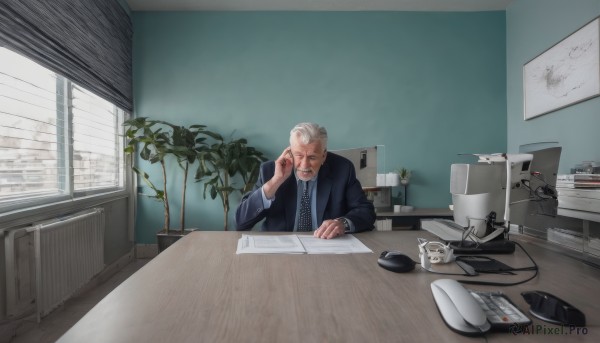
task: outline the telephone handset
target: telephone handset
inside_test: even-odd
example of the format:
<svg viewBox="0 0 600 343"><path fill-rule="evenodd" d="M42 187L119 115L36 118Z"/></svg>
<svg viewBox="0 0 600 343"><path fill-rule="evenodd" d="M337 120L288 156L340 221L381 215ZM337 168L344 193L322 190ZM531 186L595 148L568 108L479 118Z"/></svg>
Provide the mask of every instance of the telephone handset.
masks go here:
<svg viewBox="0 0 600 343"><path fill-rule="evenodd" d="M431 283L431 287L435 302L442 317L448 326L453 330L459 333L467 335L479 335L491 330L491 325L488 321L485 313L475 298L459 283L455 280L451 279L440 279Z"/></svg>
<svg viewBox="0 0 600 343"><path fill-rule="evenodd" d="M457 280L447 279L440 279L430 283L435 302L445 322L452 330L465 335L480 335L490 330L509 332L514 332L523 326L531 324L531 320L512 303L508 297L501 292L486 292L467 290Z"/></svg>

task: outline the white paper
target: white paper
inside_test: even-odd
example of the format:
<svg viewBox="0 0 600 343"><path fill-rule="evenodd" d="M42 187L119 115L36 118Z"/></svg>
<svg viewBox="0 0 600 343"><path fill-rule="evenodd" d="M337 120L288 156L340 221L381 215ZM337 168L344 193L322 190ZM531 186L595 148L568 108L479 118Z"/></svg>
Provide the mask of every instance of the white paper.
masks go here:
<svg viewBox="0 0 600 343"><path fill-rule="evenodd" d="M308 254L338 254L361 253L372 253L372 251L362 243L362 242L352 235L346 235L332 239L323 239L312 236L298 236Z"/></svg>
<svg viewBox="0 0 600 343"><path fill-rule="evenodd" d="M295 254L302 254L306 252L302 244L296 235L251 235L243 234L241 238L238 240L238 244L236 254L253 253L259 253L268 254L272 253Z"/></svg>
<svg viewBox="0 0 600 343"><path fill-rule="evenodd" d="M306 253L311 254L338 254L361 253L369 253L373 252L354 236L348 235L332 239L325 239L317 238L311 235L251 235L243 234L238 241L236 254L256 253L261 254L302 254Z"/></svg>

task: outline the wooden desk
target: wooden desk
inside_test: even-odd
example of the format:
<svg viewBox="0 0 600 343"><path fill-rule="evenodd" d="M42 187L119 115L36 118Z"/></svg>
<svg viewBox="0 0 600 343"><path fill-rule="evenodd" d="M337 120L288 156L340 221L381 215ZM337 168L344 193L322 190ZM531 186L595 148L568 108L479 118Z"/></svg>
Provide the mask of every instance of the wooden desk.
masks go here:
<svg viewBox="0 0 600 343"><path fill-rule="evenodd" d="M368 232L354 235L373 250L373 254L331 255L235 255L236 245L241 232L193 232L170 247L120 285L100 302L57 342L99 342L122 343L143 342L393 342L484 342L482 338L466 338L447 328L437 310L430 289L430 283L439 278L454 277L429 273L419 269L409 273L397 274L379 268L376 262L381 251L388 249L401 249L414 259L418 260L417 237L432 238L426 231L399 231L395 232ZM525 284L501 289L524 311L528 308L519 293L528 290L544 290L560 297L581 309L588 318L587 335L534 334L514 336L508 333L489 333L487 339L492 342L536 341L563 342L567 340L596 341L600 338L600 302L597 297L597 288L600 283L600 270L547 249L535 239L523 238L522 243L534 257L541 268L539 277ZM524 267L530 265L521 251L497 258L514 267ZM480 278L506 281L525 279L532 272L522 272L518 275ZM459 272L456 264L434 266L438 271ZM533 318L534 324L550 328L558 328ZM475 289L498 290L489 286L468 286Z"/></svg>
<svg viewBox="0 0 600 343"><path fill-rule="evenodd" d="M409 227L416 230L421 229L420 223L421 219L432 218L436 218L453 219L453 212L447 208L416 208L409 212L376 212L376 218L379 220L384 219L388 219L392 220L392 227Z"/></svg>

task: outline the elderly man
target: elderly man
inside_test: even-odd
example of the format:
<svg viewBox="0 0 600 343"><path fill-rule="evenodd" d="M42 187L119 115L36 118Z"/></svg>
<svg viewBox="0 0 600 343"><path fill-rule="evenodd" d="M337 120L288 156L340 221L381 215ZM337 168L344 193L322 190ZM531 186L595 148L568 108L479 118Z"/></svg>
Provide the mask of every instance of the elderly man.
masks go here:
<svg viewBox="0 0 600 343"><path fill-rule="evenodd" d="M374 205L368 201L356 176L353 164L345 158L327 151L327 132L325 128L313 123L300 123L290 131L290 144L275 161L264 162L261 166L259 178L253 190L244 196L236 212L236 220L237 230L249 230L263 218L262 231L314 231L314 237L329 239L337 237L349 232L372 230L375 219Z"/></svg>

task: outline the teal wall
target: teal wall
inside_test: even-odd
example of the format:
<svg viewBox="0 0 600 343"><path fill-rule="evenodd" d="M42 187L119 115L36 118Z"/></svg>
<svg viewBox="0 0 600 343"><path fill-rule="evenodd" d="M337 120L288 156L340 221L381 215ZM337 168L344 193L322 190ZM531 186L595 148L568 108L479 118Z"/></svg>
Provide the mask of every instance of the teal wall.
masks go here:
<svg viewBox="0 0 600 343"><path fill-rule="evenodd" d="M117 1L127 13L131 16L131 10L126 0L117 0Z"/></svg>
<svg viewBox="0 0 600 343"><path fill-rule="evenodd" d="M527 121L523 121L523 92L522 71L523 65L566 37L600 14L600 0L519 0L512 3L506 12L507 40L507 71L508 151L516 152L521 144L540 142L558 141L563 148L559 169L559 173L569 173L570 168L583 161L600 161L600 96Z"/></svg>
<svg viewBox="0 0 600 343"><path fill-rule="evenodd" d="M134 12L134 90L136 115L163 119L182 124L204 124L226 135L234 131L236 137L245 137L272 158L276 157L288 143L289 129L299 121L314 121L326 126L330 134L329 150L366 146L385 145L386 172L401 166L413 170L408 202L418 207L445 207L452 201L448 193L450 163L467 161L459 153L503 152L506 148L506 39L505 12L449 13L389 12ZM188 226L209 230L222 230L222 211L219 201L202 200L200 185L189 182ZM136 235L138 243L152 243L162 221L161 205L145 197L139 197ZM179 180L170 180L169 187L174 212L172 222L177 223L180 191ZM237 195L232 206L236 207L240 199Z"/></svg>

